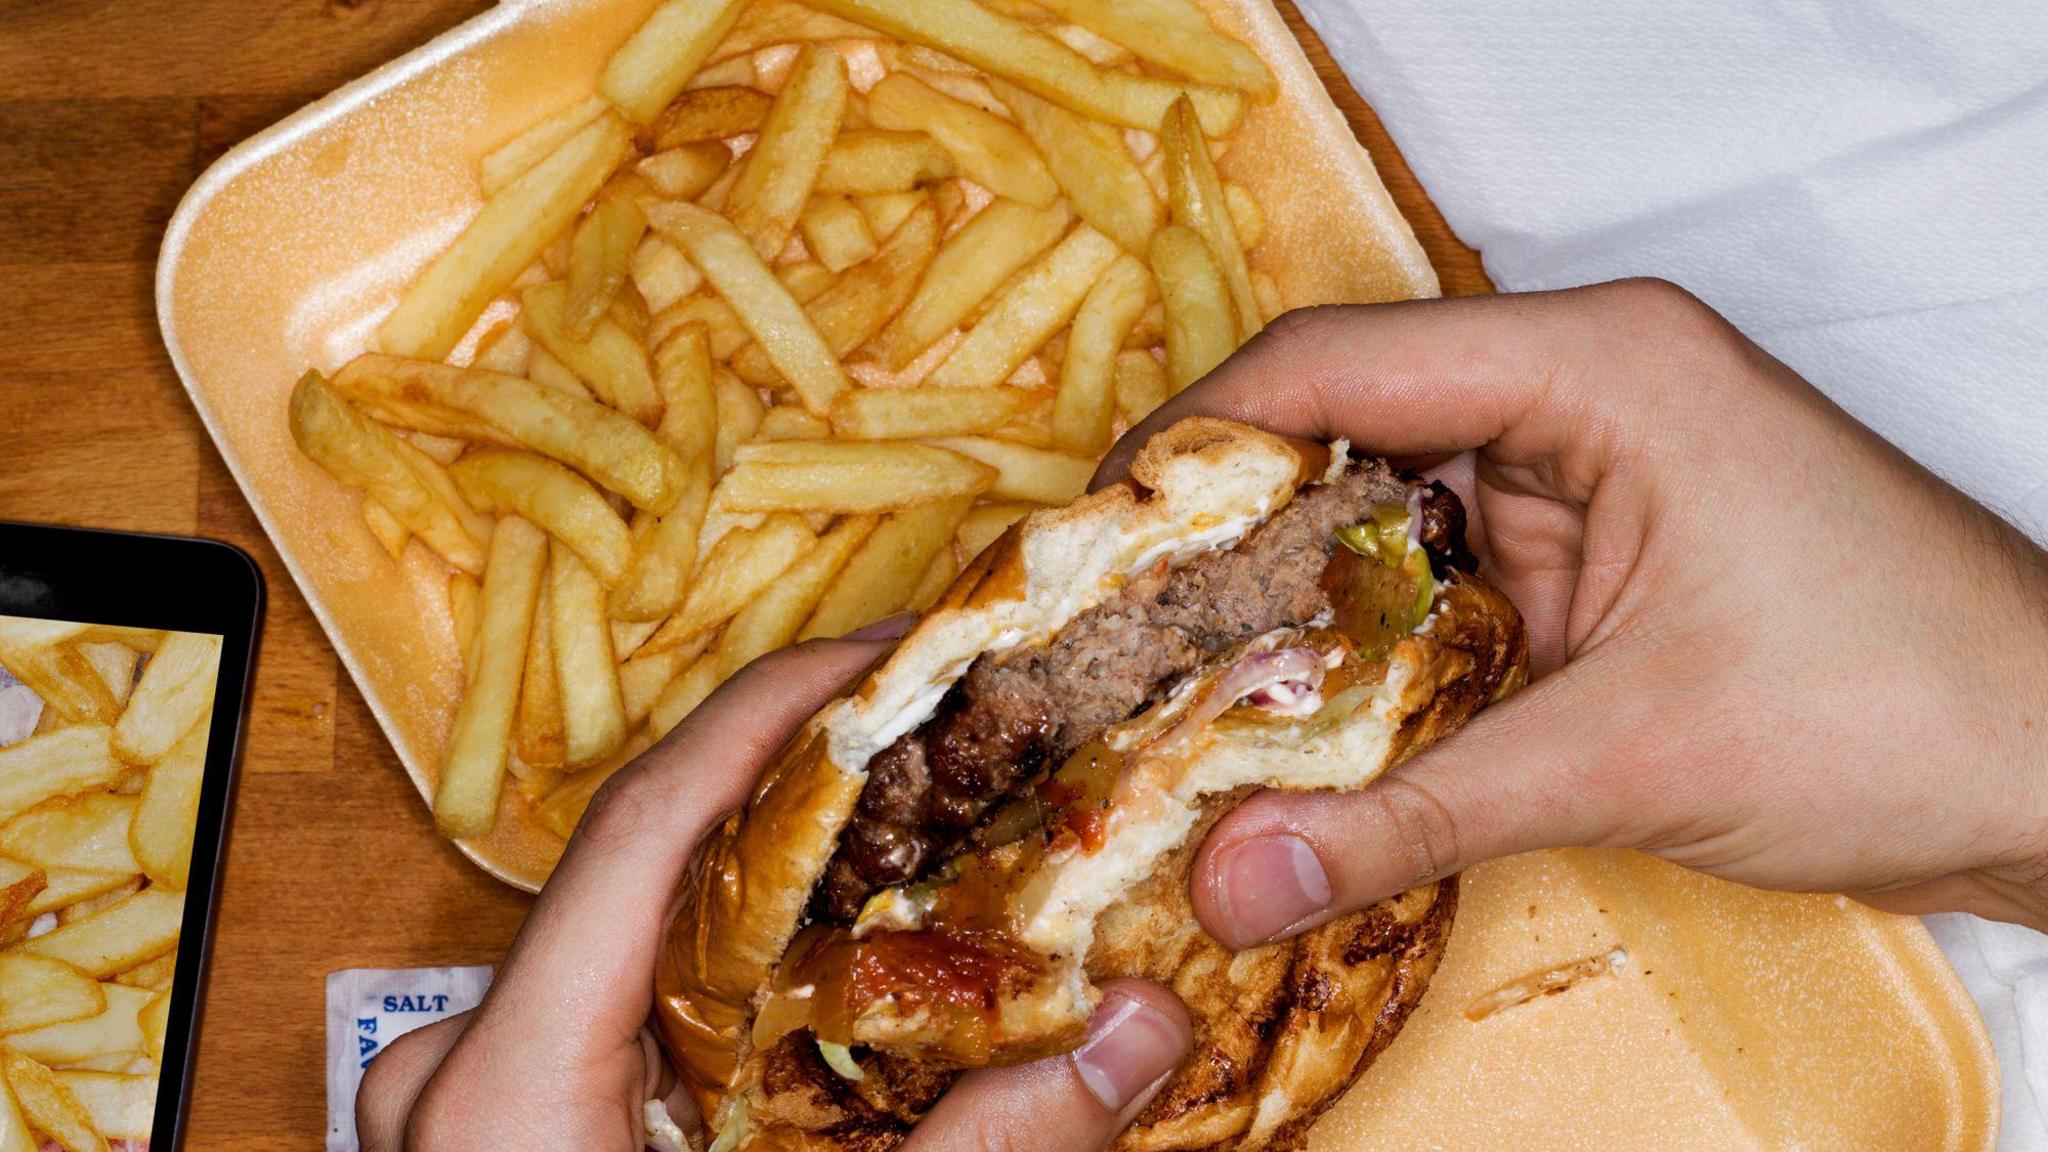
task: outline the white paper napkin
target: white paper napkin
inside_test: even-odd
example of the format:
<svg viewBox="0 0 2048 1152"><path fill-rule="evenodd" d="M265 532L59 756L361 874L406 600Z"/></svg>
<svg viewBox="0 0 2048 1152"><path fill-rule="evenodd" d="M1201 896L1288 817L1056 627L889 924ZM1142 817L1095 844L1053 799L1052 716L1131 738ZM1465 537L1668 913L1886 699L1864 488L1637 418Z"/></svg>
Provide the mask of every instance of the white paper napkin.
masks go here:
<svg viewBox="0 0 2048 1152"><path fill-rule="evenodd" d="M1481 251L1489 274L1503 290L1545 289L1632 275L1661 275L1700 295L1865 423L2042 542L2048 542L2048 5L2036 0L1725 0L1710 5L1624 0L1296 0L1346 73L1375 109L1458 236ZM2048 1102L2048 937L1959 915L1928 919L1988 1019L2005 1079L2003 1149L2048 1152L2040 1102Z"/></svg>

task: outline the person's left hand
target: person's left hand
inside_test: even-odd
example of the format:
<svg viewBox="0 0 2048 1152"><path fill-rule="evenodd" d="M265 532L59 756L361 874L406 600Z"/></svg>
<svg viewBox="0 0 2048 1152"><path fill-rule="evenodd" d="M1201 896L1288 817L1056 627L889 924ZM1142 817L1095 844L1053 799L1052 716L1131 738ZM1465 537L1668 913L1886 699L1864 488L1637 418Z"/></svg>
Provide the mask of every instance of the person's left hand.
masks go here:
<svg viewBox="0 0 2048 1152"><path fill-rule="evenodd" d="M654 973L679 879L703 836L744 800L758 774L800 725L887 650L908 619L860 638L812 642L759 659L730 680L653 749L624 769L597 794L479 1008L405 1035L372 1060L357 1098L357 1129L362 1152L452 1152L456 1150L638 1152L645 1146L644 1107L666 1084L663 1056L645 1028L652 1005ZM904 1149L1029 1147L1099 1149L1130 1120L1186 1052L1189 1025L1179 1003L1162 990L1133 982L1111 985L1086 1042L1076 1053L1017 1067L969 1072L917 1127ZM686 1132L702 1128L683 1091L667 1094L668 1110Z"/></svg>

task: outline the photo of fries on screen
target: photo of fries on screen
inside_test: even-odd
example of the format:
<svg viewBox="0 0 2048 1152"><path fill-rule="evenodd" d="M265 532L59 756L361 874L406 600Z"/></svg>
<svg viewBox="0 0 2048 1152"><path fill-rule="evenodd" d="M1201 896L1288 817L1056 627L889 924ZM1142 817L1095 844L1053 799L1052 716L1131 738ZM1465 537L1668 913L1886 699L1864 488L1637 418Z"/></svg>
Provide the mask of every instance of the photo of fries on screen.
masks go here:
<svg viewBox="0 0 2048 1152"><path fill-rule="evenodd" d="M674 0L659 7L590 80L590 92L482 157L480 211L405 289L362 356L298 382L287 414L298 448L340 483L363 492L362 518L394 560L414 541L442 558L467 684L439 761L434 816L447 837L482 838L506 813L568 837L603 780L667 732L740 666L774 648L928 606L973 556L1031 509L1074 499L1115 437L1224 358L1281 310L1273 280L1257 268L1261 207L1215 167L1249 103L1272 99L1276 81L1252 50L1216 30L1189 0L805 0Z"/></svg>
<svg viewBox="0 0 2048 1152"><path fill-rule="evenodd" d="M0 616L0 1087L0 1149L146 1150L154 1112L222 644L217 636Z"/></svg>

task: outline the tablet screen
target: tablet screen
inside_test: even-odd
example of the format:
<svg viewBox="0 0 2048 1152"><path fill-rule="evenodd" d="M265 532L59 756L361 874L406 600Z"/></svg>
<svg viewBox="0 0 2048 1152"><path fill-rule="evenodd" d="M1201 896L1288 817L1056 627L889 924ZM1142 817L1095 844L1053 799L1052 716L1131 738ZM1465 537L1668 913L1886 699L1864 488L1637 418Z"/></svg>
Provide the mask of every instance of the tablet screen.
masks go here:
<svg viewBox="0 0 2048 1152"><path fill-rule="evenodd" d="M107 1147L134 1152L149 1146L162 1070L224 639L219 635L0 615L0 1037L0 1075L9 1091L0 1094L0 1148L36 1148L45 1136L66 1148Z"/></svg>

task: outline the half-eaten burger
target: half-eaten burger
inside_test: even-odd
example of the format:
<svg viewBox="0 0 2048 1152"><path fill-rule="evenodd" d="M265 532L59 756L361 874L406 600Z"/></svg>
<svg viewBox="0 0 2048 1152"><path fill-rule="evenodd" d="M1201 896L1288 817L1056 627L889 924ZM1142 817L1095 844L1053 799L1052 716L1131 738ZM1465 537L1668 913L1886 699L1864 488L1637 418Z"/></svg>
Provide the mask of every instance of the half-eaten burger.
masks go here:
<svg viewBox="0 0 2048 1152"><path fill-rule="evenodd" d="M1101 979L1136 975L1174 988L1197 1026L1192 1054L1118 1143L1120 1149L1290 1148L1397 1033L1436 968L1456 904L1455 879L1418 889L1283 942L1234 953L1201 932L1188 905L1188 868L1207 827L1256 788L1357 789L1522 683L1527 654L1521 621L1508 601L1475 577L1456 496L1373 461L1219 420L1187 419L1154 436L1136 456L1129 481L1025 518L972 564L881 665L806 725L693 863L657 977L657 1009L669 1053L724 1148L893 1148L962 1068L1020 1062L1071 1049L1083 1038Z"/></svg>

